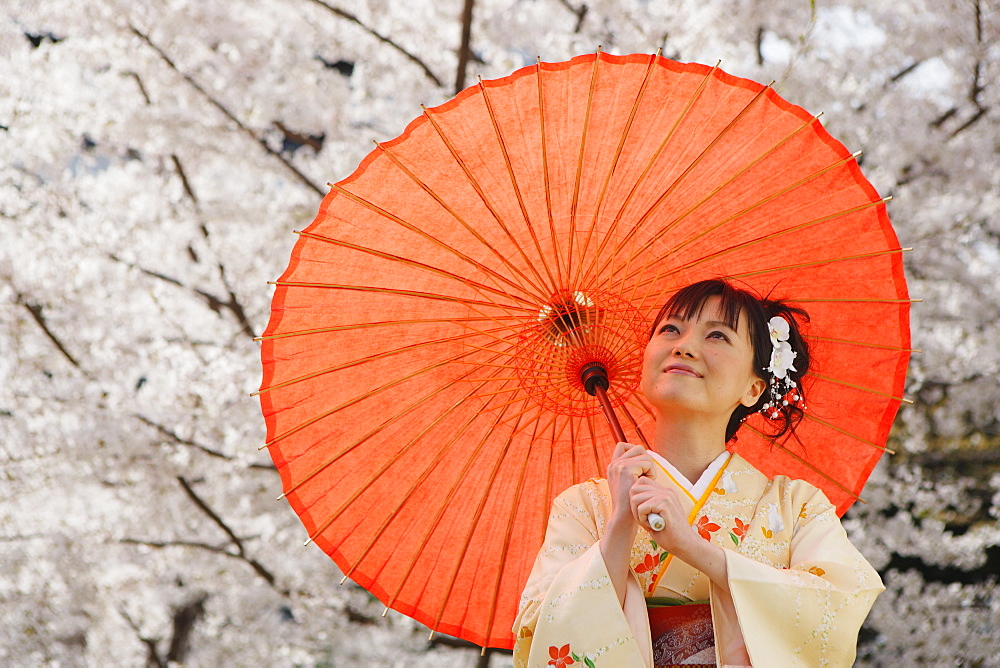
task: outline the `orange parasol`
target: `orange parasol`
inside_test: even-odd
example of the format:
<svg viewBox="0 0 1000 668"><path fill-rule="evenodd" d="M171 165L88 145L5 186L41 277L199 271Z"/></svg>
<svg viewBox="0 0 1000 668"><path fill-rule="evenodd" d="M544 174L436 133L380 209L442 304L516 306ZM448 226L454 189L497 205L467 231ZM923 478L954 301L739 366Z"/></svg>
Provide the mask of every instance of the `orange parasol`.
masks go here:
<svg viewBox="0 0 1000 668"><path fill-rule="evenodd" d="M486 646L512 647L510 627L555 495L576 482L603 476L616 440L580 379L583 368L599 361L610 380L605 399L619 413L627 440L643 443L653 419L637 388L641 353L652 315L676 287L720 275L807 308L813 363L804 384L810 407L796 439L774 444L762 436L763 417L749 418L734 449L765 473L801 477L824 489L841 513L852 504L881 453L900 401L909 353L908 300L899 246L884 205L850 153L811 115L766 87L710 67L646 55L612 56L600 52L561 63L540 63L494 81L483 81L413 121L401 136L374 149L352 176L332 186L312 224L302 233L276 289L271 320L262 339L263 379L260 394L269 450L280 473L285 495L314 541L353 579L386 604L437 630Z"/></svg>

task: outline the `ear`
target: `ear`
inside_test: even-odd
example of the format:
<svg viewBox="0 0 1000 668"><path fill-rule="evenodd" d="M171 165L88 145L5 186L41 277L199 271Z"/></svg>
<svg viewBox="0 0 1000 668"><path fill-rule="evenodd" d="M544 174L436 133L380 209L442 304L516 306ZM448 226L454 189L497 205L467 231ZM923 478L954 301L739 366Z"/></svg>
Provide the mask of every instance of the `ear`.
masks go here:
<svg viewBox="0 0 1000 668"><path fill-rule="evenodd" d="M760 378L755 376L753 381L749 384L746 391L740 400L741 404L748 408L752 407L757 402L764 392L767 386L767 382Z"/></svg>

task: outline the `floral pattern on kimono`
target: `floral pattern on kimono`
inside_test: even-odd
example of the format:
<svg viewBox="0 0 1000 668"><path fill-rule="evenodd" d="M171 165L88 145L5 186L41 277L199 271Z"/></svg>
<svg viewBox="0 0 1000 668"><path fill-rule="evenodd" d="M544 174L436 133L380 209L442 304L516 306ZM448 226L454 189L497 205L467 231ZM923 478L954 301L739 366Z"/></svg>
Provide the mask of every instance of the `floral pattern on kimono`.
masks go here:
<svg viewBox="0 0 1000 668"><path fill-rule="evenodd" d="M711 601L718 663L766 666L848 666L853 663L858 631L882 586L878 575L850 543L832 505L821 491L802 481L779 476L770 481L739 456L734 454L698 500L682 489L689 505L691 529L725 550L729 589L715 586L708 577L660 548L646 531L639 529L633 544L624 605L620 605L598 545L612 505L606 480L592 480L570 488L555 500L546 537L524 591L515 625L515 666L550 666L550 647L572 646L572 655L595 666L652 666L651 640L644 596ZM664 485L678 485L664 470L655 477Z"/></svg>

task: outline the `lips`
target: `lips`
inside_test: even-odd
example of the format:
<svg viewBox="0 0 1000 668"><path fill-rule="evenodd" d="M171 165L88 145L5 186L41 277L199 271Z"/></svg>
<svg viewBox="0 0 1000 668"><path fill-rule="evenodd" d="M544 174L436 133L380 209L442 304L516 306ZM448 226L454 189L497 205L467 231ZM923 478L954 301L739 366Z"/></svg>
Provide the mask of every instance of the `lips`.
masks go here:
<svg viewBox="0 0 1000 668"><path fill-rule="evenodd" d="M687 375L695 377L701 377L701 374L697 373L694 369L686 365L680 364L673 364L668 366L664 369L664 373L669 373L683 375Z"/></svg>

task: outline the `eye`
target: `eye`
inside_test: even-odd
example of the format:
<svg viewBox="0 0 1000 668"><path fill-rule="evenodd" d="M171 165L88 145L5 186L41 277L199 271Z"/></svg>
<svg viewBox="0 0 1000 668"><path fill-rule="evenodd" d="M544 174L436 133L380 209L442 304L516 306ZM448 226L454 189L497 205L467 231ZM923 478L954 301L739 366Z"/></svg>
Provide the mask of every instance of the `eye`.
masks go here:
<svg viewBox="0 0 1000 668"><path fill-rule="evenodd" d="M659 333L664 333L668 332L672 333L676 333L680 330L674 325L669 323L666 323L659 328Z"/></svg>
<svg viewBox="0 0 1000 668"><path fill-rule="evenodd" d="M712 330L708 335L709 338L715 338L723 340L729 343L730 339L724 332L720 330Z"/></svg>

